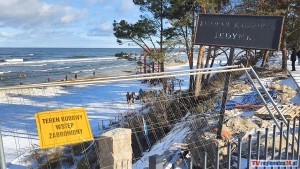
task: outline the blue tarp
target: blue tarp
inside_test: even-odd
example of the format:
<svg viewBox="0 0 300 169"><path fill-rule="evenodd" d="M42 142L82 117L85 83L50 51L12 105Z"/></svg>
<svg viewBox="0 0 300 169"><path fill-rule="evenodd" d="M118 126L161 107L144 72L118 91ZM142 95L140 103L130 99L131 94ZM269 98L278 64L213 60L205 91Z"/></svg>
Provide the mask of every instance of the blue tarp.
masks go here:
<svg viewBox="0 0 300 169"><path fill-rule="evenodd" d="M243 97L242 101L239 103L235 101L231 100L227 100L226 105L226 110L230 110L234 109L236 105L243 105L248 104L253 105L257 105L264 104L261 102L255 102L256 98L259 95L255 92L253 92L249 94L242 95ZM272 98L277 98L277 94L276 92L271 90L272 91L268 91ZM221 110L221 103L219 99L217 102L217 105L216 110ZM260 93L263 95L265 94L264 90L260 89ZM269 99L265 99L266 103L267 102L271 101Z"/></svg>

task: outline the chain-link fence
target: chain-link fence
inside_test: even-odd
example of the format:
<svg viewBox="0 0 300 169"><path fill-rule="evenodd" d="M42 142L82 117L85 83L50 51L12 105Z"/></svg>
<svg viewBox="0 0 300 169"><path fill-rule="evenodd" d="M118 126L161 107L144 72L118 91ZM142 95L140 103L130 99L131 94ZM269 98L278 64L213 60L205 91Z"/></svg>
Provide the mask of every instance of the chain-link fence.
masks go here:
<svg viewBox="0 0 300 169"><path fill-rule="evenodd" d="M224 169L228 163L227 145L230 141L232 151L237 151L239 137L247 141L248 135L270 125L276 125L280 128L280 119L287 124L286 117L277 106L280 101L277 95L278 91L270 84L260 81L252 68L245 68L241 66L229 66L218 68L210 68L186 71L178 71L148 74L71 81L24 85L0 89L1 119L1 131L5 157L8 168L123 168L145 168L149 166L149 157L158 154L172 165L180 159L184 160L186 156L192 156L194 168L202 168L205 164L206 168L215 168L216 165ZM48 149L40 149L34 115L39 112L75 107L86 108L94 137L94 141ZM114 136L120 146L116 146L106 137L102 137L101 134L110 132L117 128L130 129L130 135L127 130L119 130L121 134ZM190 79L196 79L196 75L200 77L200 83L197 87L201 91L195 95L195 86L191 84ZM175 161L169 160L177 153L182 153ZM111 165L104 161L114 161ZM237 163L229 163L233 166ZM132 146L126 147L127 143ZM228 88L225 85L227 80ZM268 118L272 120L263 120Z"/></svg>

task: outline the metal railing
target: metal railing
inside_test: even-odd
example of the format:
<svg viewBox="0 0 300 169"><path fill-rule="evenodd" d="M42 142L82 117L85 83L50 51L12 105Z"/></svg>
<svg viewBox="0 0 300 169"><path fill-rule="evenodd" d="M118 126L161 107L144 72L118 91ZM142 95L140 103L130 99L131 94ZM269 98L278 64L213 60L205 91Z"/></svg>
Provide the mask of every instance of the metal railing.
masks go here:
<svg viewBox="0 0 300 169"><path fill-rule="evenodd" d="M202 168L206 169L207 168L216 168L214 169L223 168L228 168L235 167L238 169L249 169L253 168L251 161L254 160L294 160L298 161L299 166L300 150L300 142L296 137L300 138L300 128L299 130L300 122L300 117L295 117L292 121L292 125L290 120L287 120L288 125L286 127L283 122L280 122L280 128L278 132L277 132L275 124L272 128L265 128L264 130L258 131L254 135L249 135L247 139L243 141L240 137L236 142L229 142L227 145L227 153L226 157L224 157L226 161L224 166L220 166L221 162L219 153L220 147L217 147L216 154L217 157L215 162L215 166L211 167L207 167L207 162L208 154L205 150L203 153L204 159ZM247 144L247 148L242 149L243 144ZM287 136L285 139L283 136L284 132ZM236 145L236 147L232 149L232 145ZM241 151L246 149L248 151ZM238 161L234 161L235 158ZM245 164L245 160L247 161Z"/></svg>
<svg viewBox="0 0 300 169"><path fill-rule="evenodd" d="M268 109L269 112L275 122L276 126L273 127L273 133L269 133L272 129L267 129L249 137L248 144L249 146L247 155L242 150L242 143L248 142L240 138L235 142L228 143L228 152L226 158L227 162L222 162L223 158L219 158L219 148L215 151L216 153L217 160L213 168L226 168L225 163L227 163L227 168L237 165L237 168L242 168L242 158L245 157L249 160L254 159L297 159L299 160L299 133L299 123L296 118L293 120L292 127L283 127L283 125L290 126L290 121L286 121L284 116L282 116L283 122L279 123L275 118L272 112ZM135 75L101 78L95 78L87 80L82 80L59 82L54 82L37 84L21 85L4 88L0 88L0 91L12 95L12 97L24 96L19 102L19 104L27 103L25 99L32 99L34 92L30 93L30 89L37 88L57 87L66 86L86 85L107 84L113 82L119 82L165 78L203 74L221 74L225 72L238 72L246 74L252 85L263 101L265 100L261 95L256 85L260 88L264 89L276 110L280 114L281 114L280 110L276 109L276 105L267 91L260 82L257 76L252 68L245 68L241 66L228 66L226 67L210 68L202 69L178 71L156 73L141 75ZM165 128L171 129L177 122L183 124L182 119L186 114L182 114L182 110L191 113L195 118L188 119L185 123L192 126L193 129L198 132L205 127L211 127L211 131L215 128L208 122L213 121L215 122L218 117L213 117L209 119L204 119L204 115L199 113L194 107L189 107L184 104L188 103L194 106L194 102L189 95L179 97L179 100L177 97L173 103L176 107L177 114L170 117L170 124L166 123L161 124L158 118L153 121L149 115L145 115L145 120L148 122L149 132L152 132L152 145L161 140L162 136L166 136ZM134 121L128 118L128 125L132 130L137 143L142 142L145 138L141 120L137 117ZM110 125L115 122L124 121L122 116L120 121L119 116L113 116L111 120L102 120L98 119L98 129L103 131L105 127L104 123L109 123ZM161 103L156 110L152 110L157 114L161 114L162 110L167 112L164 98L158 98L157 96L156 101ZM274 142L270 148L261 149L260 142L265 141L265 145L268 145L269 138L272 138ZM6 168L5 164L5 154L2 149L0 152L0 156L2 168ZM48 110L48 106L45 102L49 101L48 99L40 101L39 105L32 105L36 107L44 107ZM54 90L55 94L52 99L59 101L59 95L60 93ZM253 80L249 74L253 73L259 83L254 84ZM206 126L199 126L198 122L203 122L204 120L208 120ZM275 144L277 136L279 136L280 147L277 148ZM203 155L206 160L209 153L203 150ZM14 107L13 101L8 99L7 103ZM144 147L137 148L142 154L146 146ZM286 148L282 148L283 140L286 140ZM28 89L28 96L24 92L22 96L23 89ZM16 96L14 92L10 93L10 90L16 90L18 91ZM196 136L200 139L200 134L195 132ZM153 106L157 102L150 103L151 101L148 103ZM84 106L82 102L73 104L80 104L80 106ZM256 145L251 144L255 142L254 138L256 138ZM193 122L197 118L201 119L201 120ZM205 167L208 161L204 161ZM160 132L161 136L155 135ZM237 162L233 161L236 156ZM166 98L168 102L172 99ZM67 99L71 100L72 95ZM161 116L162 120L166 117ZM136 124L131 124L132 122L136 122ZM197 153L202 153L201 151L197 151ZM297 126L296 122L298 122L298 131ZM247 163L249 168L250 162ZM219 92L223 92L221 88ZM268 106L265 102L264 106ZM276 129L280 131L278 134ZM31 114L28 115L32 118ZM59 103L57 107L60 107ZM214 108L211 104L210 106ZM21 149L17 147L16 149Z"/></svg>

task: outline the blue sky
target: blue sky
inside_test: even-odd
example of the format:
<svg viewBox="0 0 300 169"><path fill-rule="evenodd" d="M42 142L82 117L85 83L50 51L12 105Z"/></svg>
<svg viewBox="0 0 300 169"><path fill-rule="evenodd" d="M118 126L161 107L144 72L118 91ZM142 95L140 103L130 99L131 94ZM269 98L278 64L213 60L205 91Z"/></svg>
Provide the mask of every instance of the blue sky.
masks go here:
<svg viewBox="0 0 300 169"><path fill-rule="evenodd" d="M125 19L130 22L134 22L139 18L140 12L137 6L133 4L132 0L0 0L0 47L84 47L94 48L117 47L130 47L126 44L121 46L116 43L116 39L113 35L112 26L113 20L118 20Z"/></svg>

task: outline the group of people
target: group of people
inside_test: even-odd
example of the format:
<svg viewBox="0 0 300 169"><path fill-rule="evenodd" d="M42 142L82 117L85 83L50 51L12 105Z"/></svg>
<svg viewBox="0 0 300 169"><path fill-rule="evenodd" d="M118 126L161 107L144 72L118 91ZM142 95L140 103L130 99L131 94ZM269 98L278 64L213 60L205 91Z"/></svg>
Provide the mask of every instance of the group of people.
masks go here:
<svg viewBox="0 0 300 169"><path fill-rule="evenodd" d="M128 91L126 95L127 103L130 104L134 103L134 101L136 98L135 92L129 93Z"/></svg>
<svg viewBox="0 0 300 169"><path fill-rule="evenodd" d="M298 56L298 65L300 65L300 50L298 51L294 48L293 48L290 60L292 61L292 71L296 71L295 64L295 63L297 59Z"/></svg>
<svg viewBox="0 0 300 169"><path fill-rule="evenodd" d="M132 93L127 92L126 97L127 103L130 104L134 103L135 100L140 100L144 102L146 100L143 99L143 95L145 92L141 89L140 88L138 96L136 96L135 92L130 92Z"/></svg>

